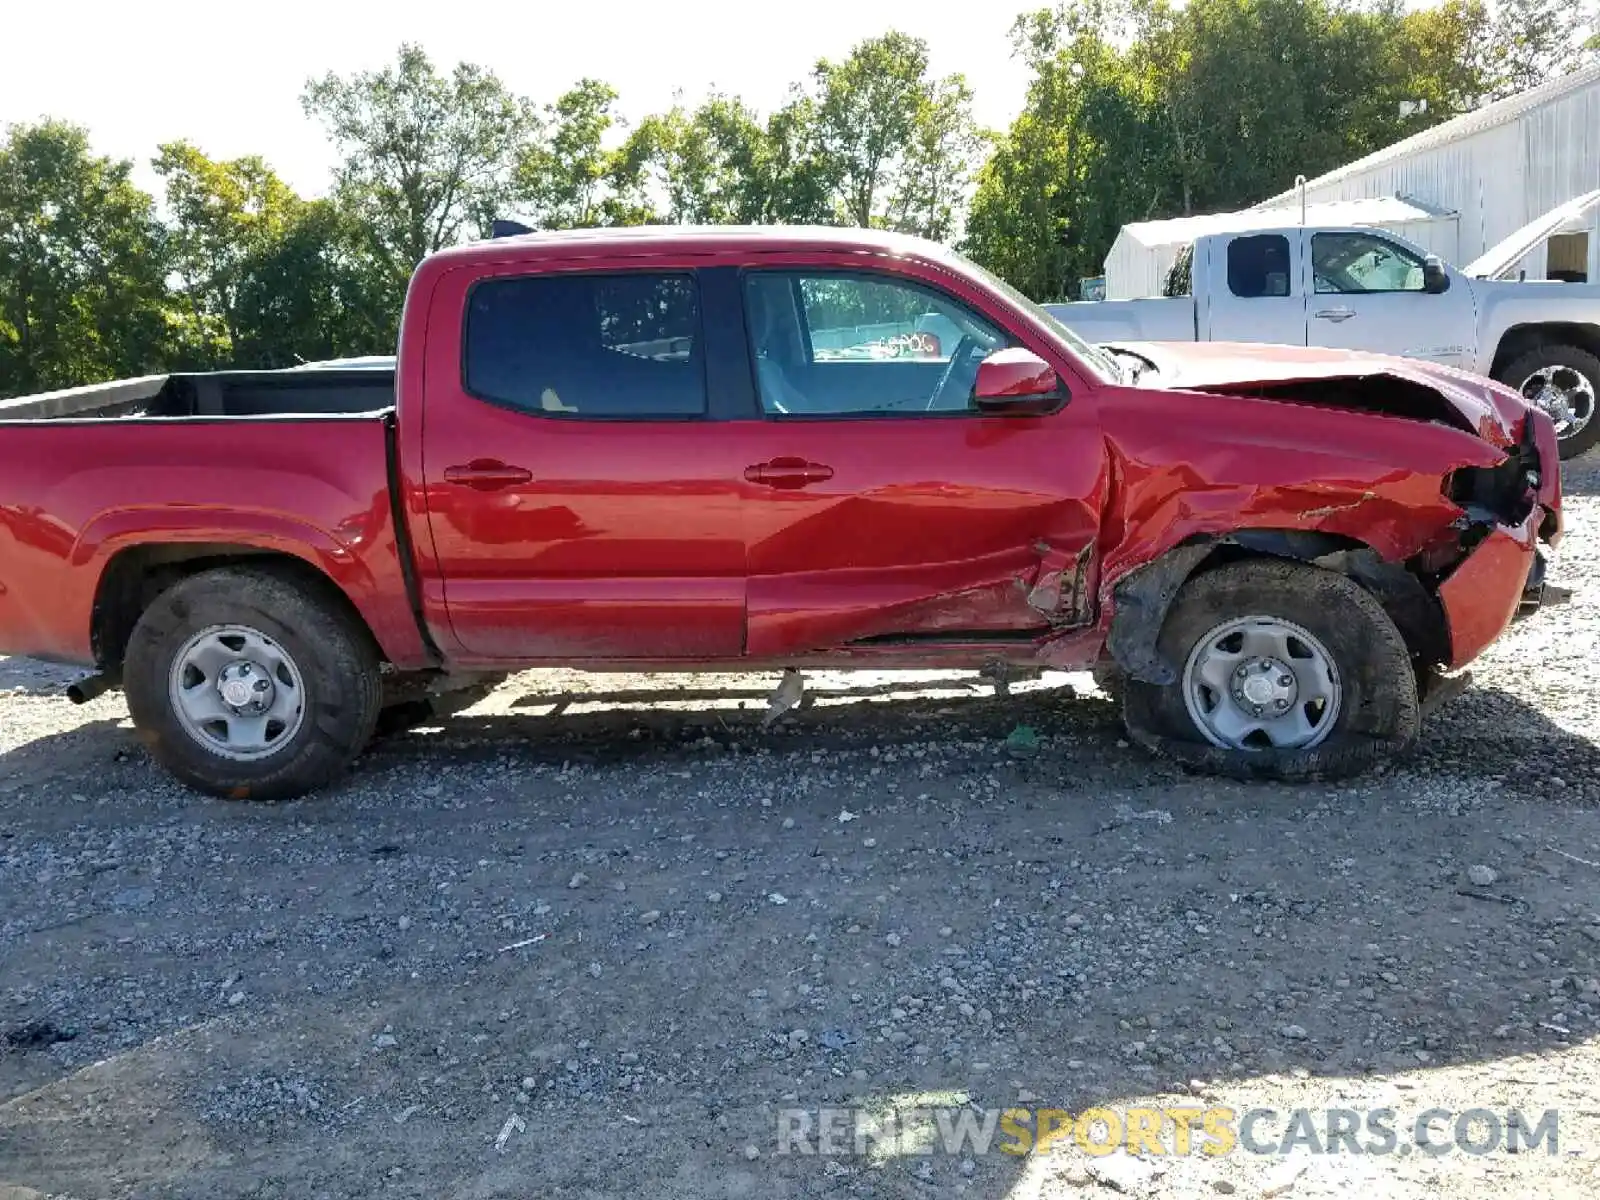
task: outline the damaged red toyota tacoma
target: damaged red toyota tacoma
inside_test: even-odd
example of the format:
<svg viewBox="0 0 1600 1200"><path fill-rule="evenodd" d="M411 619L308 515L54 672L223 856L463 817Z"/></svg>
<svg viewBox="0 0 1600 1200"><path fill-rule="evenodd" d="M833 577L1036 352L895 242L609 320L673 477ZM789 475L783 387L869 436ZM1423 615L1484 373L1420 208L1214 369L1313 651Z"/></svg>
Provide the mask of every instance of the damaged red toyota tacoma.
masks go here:
<svg viewBox="0 0 1600 1200"><path fill-rule="evenodd" d="M0 651L90 667L74 698L120 686L149 752L187 784L225 797L286 797L329 783L363 750L385 710L533 666L672 671L828 667L1094 670L1115 679L1133 737L1196 768L1284 777L1346 774L1412 743L1428 701L1541 594L1542 550L1561 536L1559 460L1553 423L1502 386L1449 369L1370 355L1222 344L1091 347L1006 284L937 244L857 229L637 228L504 237L439 253L420 264L408 289L397 359L272 372L161 376L6 403L0 424Z"/></svg>

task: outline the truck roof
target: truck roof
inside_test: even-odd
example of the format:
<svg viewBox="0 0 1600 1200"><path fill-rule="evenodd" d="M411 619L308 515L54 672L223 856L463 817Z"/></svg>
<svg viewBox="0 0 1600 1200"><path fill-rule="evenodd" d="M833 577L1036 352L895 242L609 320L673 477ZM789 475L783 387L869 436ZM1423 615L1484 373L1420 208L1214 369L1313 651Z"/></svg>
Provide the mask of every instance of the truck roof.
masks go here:
<svg viewBox="0 0 1600 1200"><path fill-rule="evenodd" d="M828 250L914 256L948 261L953 253L940 243L912 235L851 227L793 225L735 226L646 225L545 231L476 242L439 251L430 260L450 263L502 261L513 247L516 258L563 257L586 253L648 256L668 251L675 253L713 253L735 251Z"/></svg>

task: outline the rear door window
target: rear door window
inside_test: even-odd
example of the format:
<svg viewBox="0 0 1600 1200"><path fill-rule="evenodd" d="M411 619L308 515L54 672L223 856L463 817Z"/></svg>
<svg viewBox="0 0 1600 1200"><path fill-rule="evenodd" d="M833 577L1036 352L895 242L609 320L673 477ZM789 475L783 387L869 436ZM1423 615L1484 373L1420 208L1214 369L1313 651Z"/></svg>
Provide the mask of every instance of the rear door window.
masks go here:
<svg viewBox="0 0 1600 1200"><path fill-rule="evenodd" d="M1227 250L1227 276L1229 291L1238 298L1282 298L1290 295L1291 256L1288 239L1280 234L1261 234L1235 237L1229 242Z"/></svg>
<svg viewBox="0 0 1600 1200"><path fill-rule="evenodd" d="M707 402L698 290L693 274L636 273L610 274L577 273L488 279L475 285L467 300L463 371L465 391L481 400L534 413L571 418L690 418L705 415Z"/></svg>

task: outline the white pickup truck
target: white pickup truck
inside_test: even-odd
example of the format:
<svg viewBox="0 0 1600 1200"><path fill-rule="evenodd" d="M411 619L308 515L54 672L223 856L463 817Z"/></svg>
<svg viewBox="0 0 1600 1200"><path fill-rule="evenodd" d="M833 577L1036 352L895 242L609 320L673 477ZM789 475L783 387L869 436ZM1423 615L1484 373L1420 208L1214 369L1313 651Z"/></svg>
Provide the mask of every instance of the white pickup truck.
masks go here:
<svg viewBox="0 0 1600 1200"><path fill-rule="evenodd" d="M1178 255L1161 298L1049 304L1046 309L1084 339L1104 344L1156 341L1266 342L1379 352L1433 361L1492 377L1516 389L1555 420L1563 460L1579 455L1600 439L1595 407L1600 388L1600 285L1499 279L1545 238L1584 219L1600 202L1599 190L1560 207L1513 234L1466 268L1455 268L1391 233L1374 228L1288 227L1202 235Z"/></svg>

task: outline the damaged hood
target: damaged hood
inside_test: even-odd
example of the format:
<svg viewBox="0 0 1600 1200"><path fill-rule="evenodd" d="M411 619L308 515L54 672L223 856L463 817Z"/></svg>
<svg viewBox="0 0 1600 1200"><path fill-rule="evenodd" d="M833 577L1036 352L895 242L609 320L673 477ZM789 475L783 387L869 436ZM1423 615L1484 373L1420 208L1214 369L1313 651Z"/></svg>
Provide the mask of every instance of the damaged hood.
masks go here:
<svg viewBox="0 0 1600 1200"><path fill-rule="evenodd" d="M1501 448L1514 444L1529 406L1514 392L1452 367L1410 359L1328 349L1221 342L1197 343L1159 343L1107 342L1106 349L1129 352L1154 364L1157 370L1143 376L1140 382L1159 387L1211 391L1251 389L1305 382L1388 376L1428 388L1440 396L1460 427Z"/></svg>

